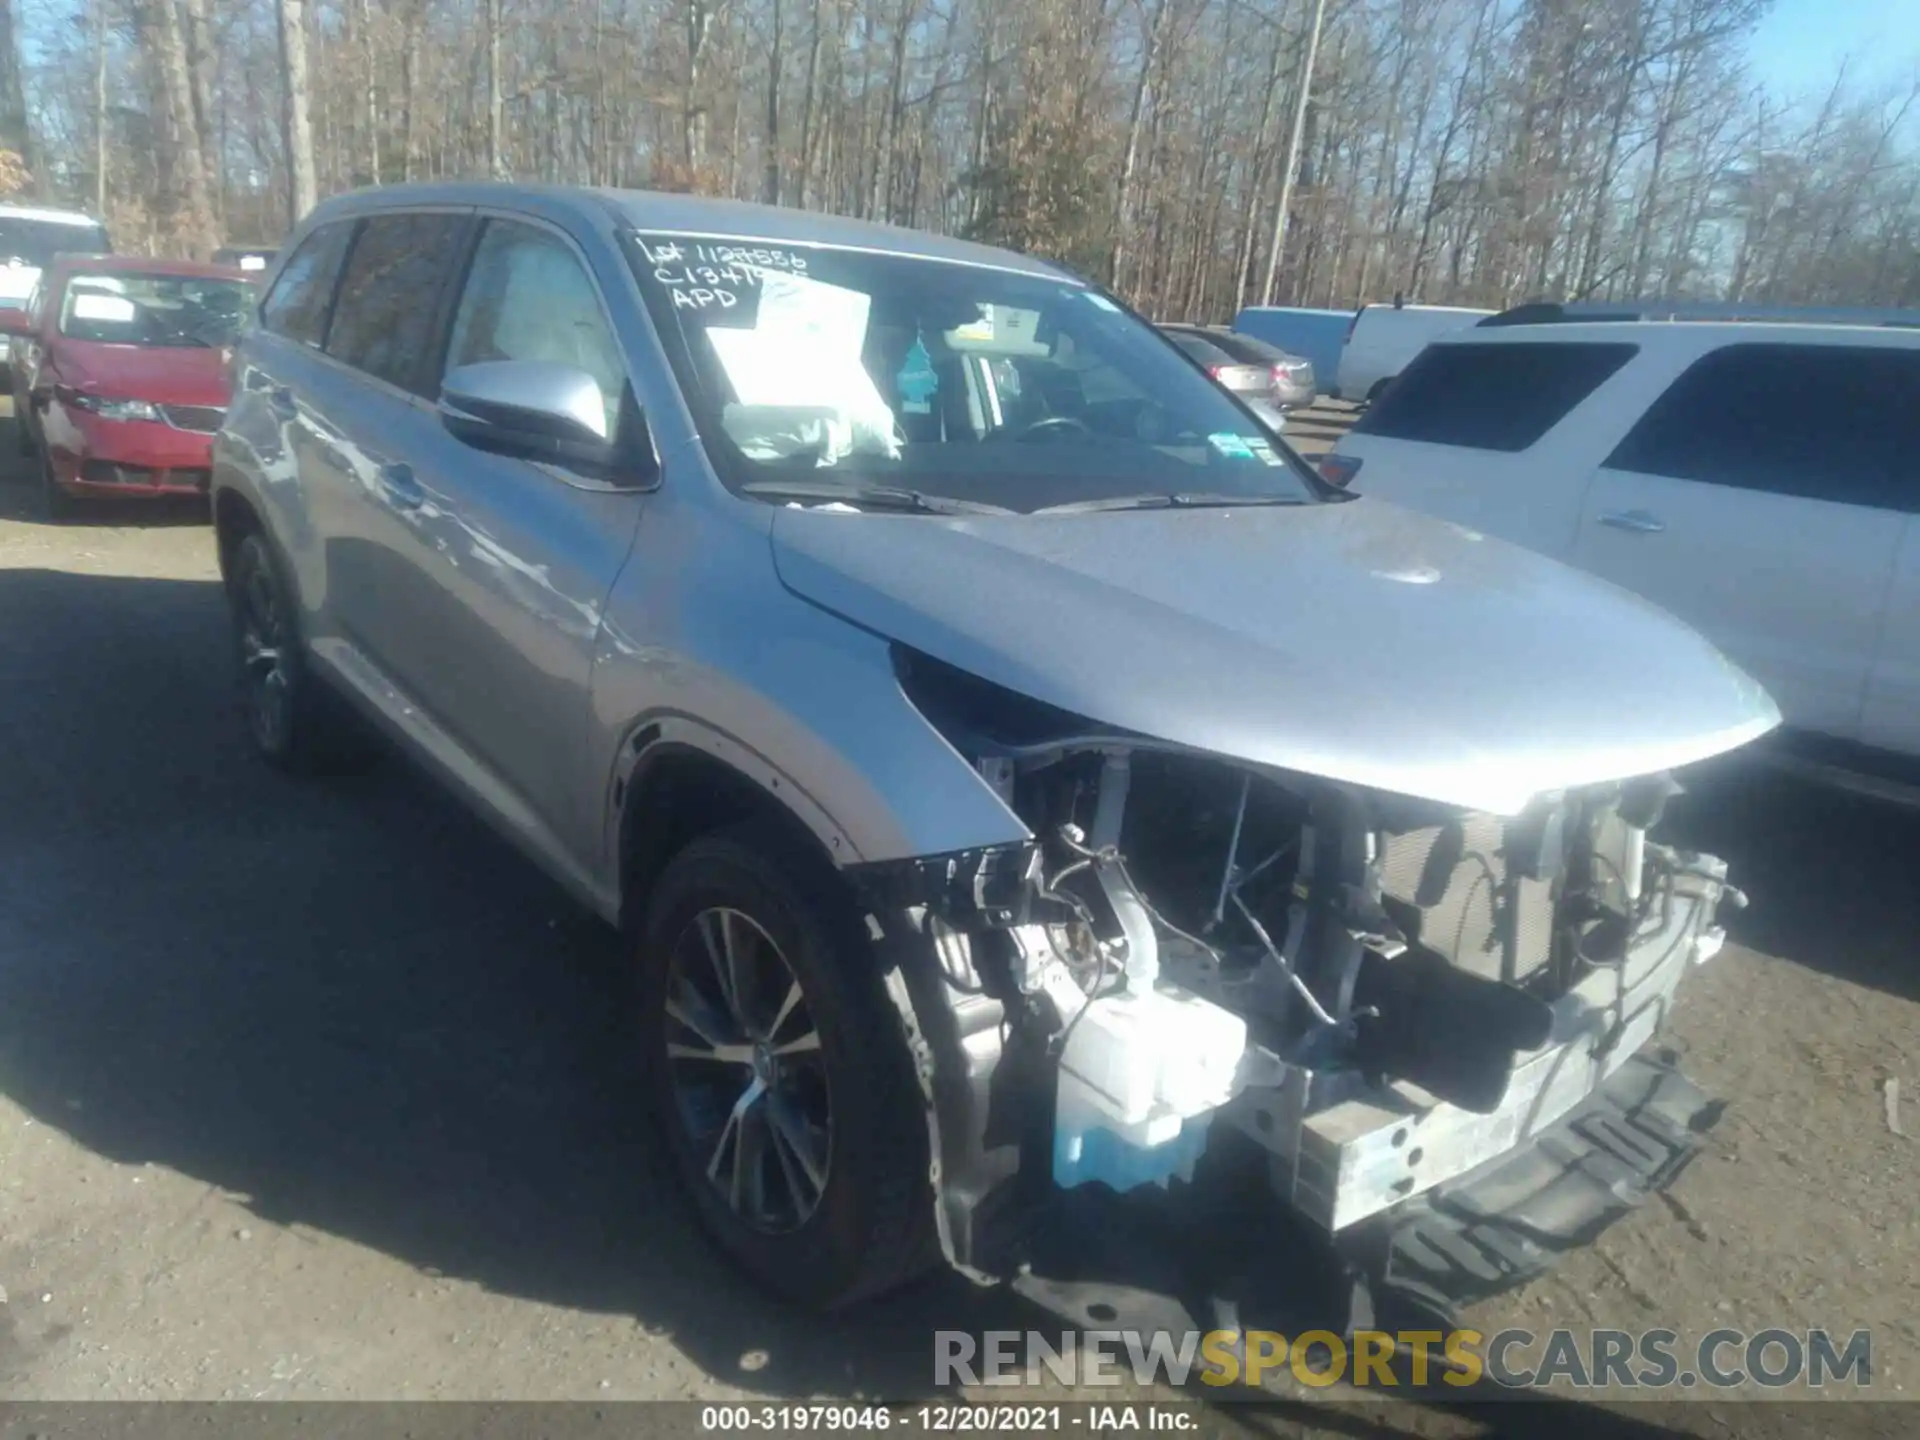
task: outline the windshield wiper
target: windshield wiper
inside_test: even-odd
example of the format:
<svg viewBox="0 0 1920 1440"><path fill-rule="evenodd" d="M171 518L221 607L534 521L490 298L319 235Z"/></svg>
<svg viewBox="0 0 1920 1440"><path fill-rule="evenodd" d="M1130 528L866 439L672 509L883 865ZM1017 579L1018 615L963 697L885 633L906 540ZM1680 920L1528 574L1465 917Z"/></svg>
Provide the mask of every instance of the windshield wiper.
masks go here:
<svg viewBox="0 0 1920 1440"><path fill-rule="evenodd" d="M853 507L948 515L1013 513L1005 507L926 493L901 487L779 480L750 482L740 488L746 493L761 497L802 501L839 502Z"/></svg>
<svg viewBox="0 0 1920 1440"><path fill-rule="evenodd" d="M1294 506L1312 503L1304 497L1241 495L1211 492L1154 492L1063 503L1040 508L1033 514L1062 514L1144 509L1261 506Z"/></svg>

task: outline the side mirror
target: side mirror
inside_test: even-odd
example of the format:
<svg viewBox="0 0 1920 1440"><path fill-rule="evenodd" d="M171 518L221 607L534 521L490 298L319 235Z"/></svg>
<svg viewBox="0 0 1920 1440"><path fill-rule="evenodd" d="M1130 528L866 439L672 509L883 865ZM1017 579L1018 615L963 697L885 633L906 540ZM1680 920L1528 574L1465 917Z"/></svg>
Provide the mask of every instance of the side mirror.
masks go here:
<svg viewBox="0 0 1920 1440"><path fill-rule="evenodd" d="M473 447L526 459L597 470L613 469L619 459L615 439L609 432L605 405L597 382L582 369L546 361L510 360L475 363L457 368L445 377L438 409L443 425L453 435Z"/></svg>
<svg viewBox="0 0 1920 1440"><path fill-rule="evenodd" d="M0 334L25 338L30 337L35 333L26 310L19 306L0 306Z"/></svg>

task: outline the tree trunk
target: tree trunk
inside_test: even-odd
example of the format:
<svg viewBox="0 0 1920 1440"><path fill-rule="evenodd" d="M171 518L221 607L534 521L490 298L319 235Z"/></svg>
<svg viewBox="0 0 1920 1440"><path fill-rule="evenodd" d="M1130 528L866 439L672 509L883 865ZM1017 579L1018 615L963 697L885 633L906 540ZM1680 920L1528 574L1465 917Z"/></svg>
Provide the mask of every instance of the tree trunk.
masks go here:
<svg viewBox="0 0 1920 1440"><path fill-rule="evenodd" d="M591 145L589 161L589 176L596 184L616 184L608 88L609 72L606 20L606 0L595 0L593 32L593 73L594 89L591 118Z"/></svg>
<svg viewBox="0 0 1920 1440"><path fill-rule="evenodd" d="M1116 193L1114 238L1109 259L1109 281L1117 288L1121 282L1121 271L1126 259L1126 242L1132 211L1134 182L1146 106L1159 49L1168 0L1155 0L1143 46L1143 55L1131 102L1126 144L1122 159Z"/></svg>
<svg viewBox="0 0 1920 1440"><path fill-rule="evenodd" d="M783 13L781 0L771 0L771 27L765 112L766 132L763 141L765 157L762 193L763 203L779 205L781 196L780 139L780 97L779 88L784 54L782 25Z"/></svg>
<svg viewBox="0 0 1920 1440"><path fill-rule="evenodd" d="M1263 303L1271 305L1283 254L1295 180L1304 134L1312 81L1326 9L1327 0L1315 0L1296 99L1296 104L1283 171L1263 294Z"/></svg>
<svg viewBox="0 0 1920 1440"><path fill-rule="evenodd" d="M190 70L192 110L199 144L201 169L206 181L211 214L217 222L223 208L223 168L214 100L217 71L217 59L208 0L184 0L185 36Z"/></svg>
<svg viewBox="0 0 1920 1440"><path fill-rule="evenodd" d="M1282 37L1276 33L1270 57L1253 155L1246 168L1246 192L1241 245L1236 272L1235 310L1245 305L1252 287L1258 229L1258 206L1267 182L1267 174L1274 142L1270 125L1276 112L1284 46Z"/></svg>
<svg viewBox="0 0 1920 1440"><path fill-rule="evenodd" d="M382 181L380 142L380 115L377 92L378 56L374 31L371 0L358 0L364 70L362 99L365 127L364 140L368 183L378 186ZM205 3L205 0L192 0L192 3Z"/></svg>
<svg viewBox="0 0 1920 1440"><path fill-rule="evenodd" d="M683 142L690 183L696 184L705 162L706 110L702 95L705 62L715 14L711 0L689 0L686 23L688 58L682 109Z"/></svg>
<svg viewBox="0 0 1920 1440"><path fill-rule="evenodd" d="M405 28L400 59L401 69L401 140L403 181L411 183L415 178L418 161L416 123L419 56L421 33L424 18L419 11L413 11L402 17Z"/></svg>
<svg viewBox="0 0 1920 1440"><path fill-rule="evenodd" d="M318 203L310 107L306 23L306 0L278 0L279 41L283 76L283 140L288 166L288 225L296 225Z"/></svg>
<svg viewBox="0 0 1920 1440"><path fill-rule="evenodd" d="M1584 298L1590 295L1596 284L1605 222L1611 208L1609 202L1620 145L1640 63L1640 45L1636 34L1634 49L1624 63L1623 72L1611 111L1605 150L1597 179L1597 192L1587 232L1579 277L1574 298Z"/></svg>
<svg viewBox="0 0 1920 1440"><path fill-rule="evenodd" d="M901 160L900 138L903 131L905 70L909 30L918 0L902 0L895 15L886 110L884 117L880 158L885 170L876 173L876 215L889 223L895 222L895 188Z"/></svg>
<svg viewBox="0 0 1920 1440"><path fill-rule="evenodd" d="M506 180L509 174L505 152L504 117L501 58L501 0L486 0L486 45L487 95L486 138L488 175L495 180Z"/></svg>
<svg viewBox="0 0 1920 1440"><path fill-rule="evenodd" d="M108 89L109 27L107 0L93 0L94 84L93 107L94 133L94 181L93 210L95 218L105 219L108 188L109 124Z"/></svg>
<svg viewBox="0 0 1920 1440"><path fill-rule="evenodd" d="M165 113L159 129L161 153L160 168L165 177L166 215L174 248L196 259L205 259L218 244L194 108L192 79L185 29L175 0L147 0L140 14L141 43L148 63L157 67Z"/></svg>
<svg viewBox="0 0 1920 1440"><path fill-rule="evenodd" d="M0 151L8 151L18 156L32 178L32 187L37 190L43 185L38 175L37 157L33 153L33 145L20 63L20 53L14 15L13 0L0 0Z"/></svg>
<svg viewBox="0 0 1920 1440"><path fill-rule="evenodd" d="M823 35L821 8L821 0L812 0L811 8L809 46L802 109L800 144L800 176L798 202L802 208L808 208L813 197L814 158L817 144L816 122L817 91Z"/></svg>

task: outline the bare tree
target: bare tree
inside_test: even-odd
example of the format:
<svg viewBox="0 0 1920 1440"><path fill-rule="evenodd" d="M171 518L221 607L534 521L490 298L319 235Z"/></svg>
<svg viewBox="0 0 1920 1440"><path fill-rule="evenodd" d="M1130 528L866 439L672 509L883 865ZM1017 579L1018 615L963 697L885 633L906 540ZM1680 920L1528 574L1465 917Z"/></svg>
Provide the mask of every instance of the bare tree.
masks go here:
<svg viewBox="0 0 1920 1440"><path fill-rule="evenodd" d="M317 184L315 172L307 57L306 0L277 0L278 32L281 67L283 122L283 142L286 158L288 223L295 224L317 204Z"/></svg>
<svg viewBox="0 0 1920 1440"><path fill-rule="evenodd" d="M1263 294L1271 304L1284 248L1319 47L1328 0L1313 0L1313 10L1296 90L1295 107L1286 154L1282 165L1280 194L1277 202Z"/></svg>
<svg viewBox="0 0 1920 1440"><path fill-rule="evenodd" d="M138 13L141 42L146 49L158 83L152 88L160 111L155 129L165 220L175 248L204 259L217 243L217 231L193 96L193 79L186 32L180 7L171 0L144 0Z"/></svg>
<svg viewBox="0 0 1920 1440"><path fill-rule="evenodd" d="M92 0L93 76L93 212L96 217L106 216L108 200L109 127L108 90L109 71L108 22L108 0Z"/></svg>
<svg viewBox="0 0 1920 1440"><path fill-rule="evenodd" d="M48 196L105 206L125 244L202 246L216 217L233 233L268 236L335 187L399 179L488 176L693 189L954 231L1027 248L1097 274L1146 311L1217 320L1256 296L1338 306L1391 297L1494 304L1535 297L1627 298L1644 292L1862 301L1920 299L1920 97L1869 93L1844 74L1810 113L1752 81L1743 44L1766 0L600 0L565 6L467 0L36 0L31 10L0 0L0 32L20 19L32 43L0 33L0 146L30 147Z"/></svg>
<svg viewBox="0 0 1920 1440"><path fill-rule="evenodd" d="M13 154L31 175L37 168L32 132L29 125L26 98L20 66L20 51L12 0L0 0L0 150Z"/></svg>
<svg viewBox="0 0 1920 1440"><path fill-rule="evenodd" d="M487 174L497 180L507 179L509 172L505 150L504 105L502 85L501 18L501 0L486 0L485 46L487 78Z"/></svg>

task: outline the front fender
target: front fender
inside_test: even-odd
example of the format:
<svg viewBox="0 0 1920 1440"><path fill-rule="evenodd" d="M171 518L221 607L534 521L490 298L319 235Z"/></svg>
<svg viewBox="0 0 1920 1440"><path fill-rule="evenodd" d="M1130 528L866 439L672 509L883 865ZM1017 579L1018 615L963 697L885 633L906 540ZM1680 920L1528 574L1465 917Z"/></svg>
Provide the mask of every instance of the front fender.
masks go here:
<svg viewBox="0 0 1920 1440"><path fill-rule="evenodd" d="M636 548L610 600L595 661L593 743L605 759L602 859L611 877L619 855L620 797L640 750L666 734L713 754L753 780L809 827L838 865L913 857L1025 841L1029 830L902 693L887 639L840 619L787 591L774 572L765 518L678 502L664 492L643 521Z"/></svg>

